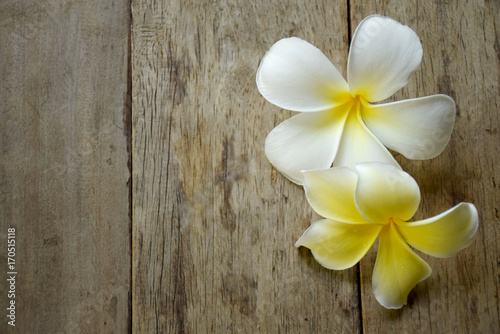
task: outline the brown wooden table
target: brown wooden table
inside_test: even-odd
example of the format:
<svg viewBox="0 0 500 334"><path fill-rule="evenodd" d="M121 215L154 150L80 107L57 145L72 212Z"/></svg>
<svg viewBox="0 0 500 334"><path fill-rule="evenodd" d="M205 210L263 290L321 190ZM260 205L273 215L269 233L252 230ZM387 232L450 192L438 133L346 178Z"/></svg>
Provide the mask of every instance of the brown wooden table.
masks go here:
<svg viewBox="0 0 500 334"><path fill-rule="evenodd" d="M498 333L500 329L499 298L500 280L500 192L500 115L500 1L358 1L278 1L78 0L4 0L0 2L0 277L0 333ZM396 160L420 183L423 201L415 219L432 216L462 201L474 202L480 214L480 227L471 246L448 260L421 255L433 267L433 274L410 293L408 305L400 310L386 310L377 303L370 287L375 248L354 268L336 272L321 267L306 249L295 249L294 242L318 216L308 207L303 190L272 169L264 154L264 139L272 128L293 114L270 105L257 91L254 77L261 58L274 42L284 37L298 36L321 48L344 75L350 38L360 20L373 12L389 16L413 28L423 41L423 62L406 88L394 95L394 100L443 93L452 96L458 105L454 135L442 155L429 161L411 161L397 155ZM7 324L9 299L7 229L15 228L16 251L15 258L15 328Z"/></svg>

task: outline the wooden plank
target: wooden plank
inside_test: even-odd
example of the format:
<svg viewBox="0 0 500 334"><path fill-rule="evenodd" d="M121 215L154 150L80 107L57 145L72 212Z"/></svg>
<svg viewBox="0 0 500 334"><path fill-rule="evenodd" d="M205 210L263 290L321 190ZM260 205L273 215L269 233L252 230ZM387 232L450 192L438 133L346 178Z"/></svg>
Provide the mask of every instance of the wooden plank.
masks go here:
<svg viewBox="0 0 500 334"><path fill-rule="evenodd" d="M37 333L124 333L129 327L130 245L130 226L127 182L129 178L126 128L124 120L127 109L127 62L130 8L127 1L59 1L55 0L25 1L7 1L0 2L0 112L2 116L0 127L2 155L0 165L1 196L0 201L0 226L1 310L0 332ZM7 228L16 228L16 292L15 299L7 297ZM16 328L7 325L6 309L10 300L16 300Z"/></svg>
<svg viewBox="0 0 500 334"><path fill-rule="evenodd" d="M422 65L406 88L395 95L395 100L441 93L451 95L457 103L457 118L451 142L442 155L429 161L417 162L398 157L404 169L414 176L422 189L422 205L415 219L433 216L462 201L474 202L479 212L480 226L472 245L450 259L437 259L422 255L434 270L430 278L419 284L409 297L409 305L403 309L390 311L380 307L372 295L371 278L375 252L362 261L361 271L363 298L363 328L365 333L495 333L500 329L499 302L498 298L500 270L498 264L500 253L499 236L500 232L499 213L500 194L498 190L500 149L498 130L500 97L499 72L500 68L499 43L500 26L496 25L500 12L500 3L495 1L466 2L462 1L426 2L417 7L416 1L366 1L352 0L351 4L352 26L353 31L362 18L374 12L389 16L412 27L421 38L424 50Z"/></svg>
<svg viewBox="0 0 500 334"><path fill-rule="evenodd" d="M265 102L256 89L255 76L260 60L273 43L284 37L299 36L318 46L345 72L348 44L346 1L318 1L313 4L305 0L291 2L273 1L202 1L134 0L132 4L133 26L132 72L133 82L133 302L133 332L224 333L319 333L331 331L353 333L360 332L360 321L357 268L338 272L326 270L314 261L309 251L295 249L294 243L315 218L306 201L303 191L273 170L264 154L264 139L273 127L292 115Z"/></svg>

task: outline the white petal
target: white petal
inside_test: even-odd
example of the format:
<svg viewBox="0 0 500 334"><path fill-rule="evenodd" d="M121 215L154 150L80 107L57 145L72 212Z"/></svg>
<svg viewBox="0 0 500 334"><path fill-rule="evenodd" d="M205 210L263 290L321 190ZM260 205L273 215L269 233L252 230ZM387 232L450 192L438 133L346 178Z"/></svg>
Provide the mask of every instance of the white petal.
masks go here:
<svg viewBox="0 0 500 334"><path fill-rule="evenodd" d="M362 108L362 117L366 125L385 146L398 152L410 159L430 159L440 154L448 143L453 129L455 118L455 104L452 98L445 95L435 95L427 97L407 100L391 103L375 105L365 104Z"/></svg>
<svg viewBox="0 0 500 334"><path fill-rule="evenodd" d="M345 102L350 96L348 85L336 68L320 50L306 41L294 37L280 40L271 47L264 57L258 69L256 80L259 92L270 102L281 108L296 111L317 111L329 109Z"/></svg>
<svg viewBox="0 0 500 334"><path fill-rule="evenodd" d="M359 114L359 109L356 113L353 109L349 114L345 125L339 149L335 158L333 166L336 167L345 166L353 168L356 164L364 162L377 162L391 164L400 168L398 164L390 153L370 131L363 123Z"/></svg>
<svg viewBox="0 0 500 334"><path fill-rule="evenodd" d="M348 82L353 96L360 95L370 102L382 101L407 84L411 73L419 67L422 56L422 46L416 33L410 28L390 18L381 16L369 16L359 24L353 36L348 61Z"/></svg>
<svg viewBox="0 0 500 334"><path fill-rule="evenodd" d="M421 221L398 224L398 229L407 242L413 247L427 254L438 257L448 257L453 255L470 244L478 228L478 214L474 205L470 203L461 203L456 206L437 216Z"/></svg>
<svg viewBox="0 0 500 334"><path fill-rule="evenodd" d="M418 208L420 201L420 190L415 180L407 173L391 165L375 163L366 163L355 166L359 176L357 187L355 193L355 203L360 213L369 221L376 224L386 224L392 219L398 219L406 221L412 218Z"/></svg>
<svg viewBox="0 0 500 334"><path fill-rule="evenodd" d="M354 266L366 253L373 244L377 238L381 227L373 224L349 224L327 219L316 222L308 228L295 244L296 247L304 246L311 249L313 255L318 262L323 266L329 269L341 270Z"/></svg>
<svg viewBox="0 0 500 334"><path fill-rule="evenodd" d="M265 146L265 152L270 162L275 168L292 181L298 184L302 184L303 180L300 171L314 169L325 169L330 167L335 157L342 133L347 112L342 106L331 110L312 113L303 113L295 116L283 122L273 129L266 139Z"/></svg>
<svg viewBox="0 0 500 334"><path fill-rule="evenodd" d="M355 204L354 197L358 176L356 172L346 167L333 168L321 170L313 170L303 172L304 180L304 189L310 205L317 213L326 218L348 223L357 223L366 224L367 222L359 213Z"/></svg>

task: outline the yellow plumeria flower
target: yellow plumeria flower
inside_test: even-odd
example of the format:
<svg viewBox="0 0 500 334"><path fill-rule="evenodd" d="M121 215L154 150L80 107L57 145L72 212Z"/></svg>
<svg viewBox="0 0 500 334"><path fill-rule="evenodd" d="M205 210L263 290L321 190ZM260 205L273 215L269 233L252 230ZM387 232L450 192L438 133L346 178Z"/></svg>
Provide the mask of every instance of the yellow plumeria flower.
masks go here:
<svg viewBox="0 0 500 334"><path fill-rule="evenodd" d="M367 252L380 235L377 257L373 271L372 282L374 294L379 303L387 308L401 308L406 302L408 293L419 282L431 275L431 268L407 244L424 253L437 257L449 257L470 244L478 226L478 215L475 206L469 203L461 203L441 214L421 221L407 222L414 216L420 201L420 193L418 185L410 175L391 165L376 163L362 163L353 168L340 167L323 170L303 172L306 196L313 209L325 219L316 222L308 228L296 243L296 247L304 246L310 249L316 260L326 268L340 270L354 266Z"/></svg>
<svg viewBox="0 0 500 334"><path fill-rule="evenodd" d="M292 181L301 185L302 179L300 170L325 169L334 166L353 166L357 163L372 161L387 163L400 167L384 145L410 159L430 159L440 154L450 139L455 119L455 105L453 100L445 95L437 95L391 103L371 104L385 99L407 84L411 73L419 67L422 56L422 48L419 38L413 30L387 17L369 16L360 23L353 36L347 63L347 82L323 53L311 44L298 38L288 38L278 41L266 54L259 67L256 80L259 91L268 101L282 108L302 113L291 118L275 127L266 139L265 146L266 155L273 166Z"/></svg>

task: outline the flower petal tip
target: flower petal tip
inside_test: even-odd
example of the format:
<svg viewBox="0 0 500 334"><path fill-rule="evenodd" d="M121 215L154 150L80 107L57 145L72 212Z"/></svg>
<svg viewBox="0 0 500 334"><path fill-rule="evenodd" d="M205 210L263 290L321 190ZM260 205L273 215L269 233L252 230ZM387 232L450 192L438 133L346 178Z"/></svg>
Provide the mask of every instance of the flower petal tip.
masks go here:
<svg viewBox="0 0 500 334"><path fill-rule="evenodd" d="M421 160L433 158L441 154L450 140L455 121L455 102L447 95L433 95L425 97L374 105L364 105L363 114L363 119L366 125L385 146L400 153L408 159Z"/></svg>
<svg viewBox="0 0 500 334"><path fill-rule="evenodd" d="M301 243L302 237L302 236L295 242L294 246L297 248L301 248L299 247L303 246L302 241Z"/></svg>
<svg viewBox="0 0 500 334"><path fill-rule="evenodd" d="M373 287L374 291L374 295L376 299L380 305L387 309L400 309L404 306L408 304L408 296L413 289L414 289L417 284L425 280L431 276L432 272L432 268L427 265L427 271L420 281L415 284L406 294L396 295L388 295L381 293L377 293L375 286Z"/></svg>
<svg viewBox="0 0 500 334"><path fill-rule="evenodd" d="M341 112L332 116L332 112L321 112L301 113L290 118L276 126L267 136L265 142L265 154L272 165L294 183L301 185L303 177L300 171L305 170L322 169L326 169L331 166L336 154L336 150L342 134L342 130L345 120L345 116Z"/></svg>
<svg viewBox="0 0 500 334"><path fill-rule="evenodd" d="M334 66L320 50L311 44L297 37L292 37L279 40L274 44L264 56L257 71L256 81L259 92L270 102L279 107L294 111L307 112L325 110L339 104L331 96L343 97L348 90L347 83Z"/></svg>
<svg viewBox="0 0 500 334"><path fill-rule="evenodd" d="M471 203L462 202L454 207L436 216L424 220L400 224L398 228L403 237L411 246L420 251L429 255L440 258L446 258L454 255L471 244L478 228L479 222L478 212L475 206Z"/></svg>

